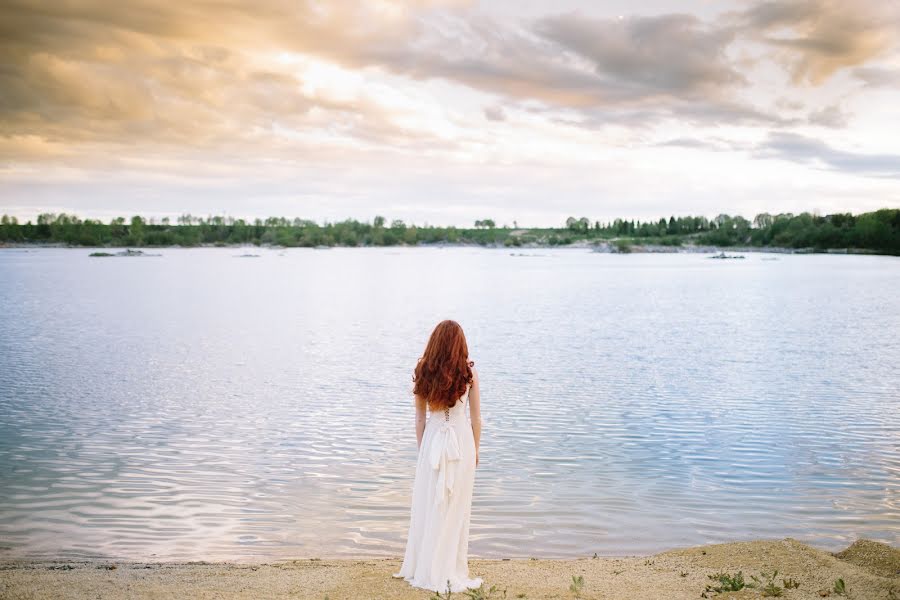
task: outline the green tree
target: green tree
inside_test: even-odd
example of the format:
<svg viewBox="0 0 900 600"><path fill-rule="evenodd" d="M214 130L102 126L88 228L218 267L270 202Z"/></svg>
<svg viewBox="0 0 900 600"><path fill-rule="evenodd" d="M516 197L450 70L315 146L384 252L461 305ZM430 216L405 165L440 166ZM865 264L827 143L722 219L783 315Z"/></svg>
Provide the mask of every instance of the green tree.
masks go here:
<svg viewBox="0 0 900 600"><path fill-rule="evenodd" d="M128 235L129 244L134 245L142 245L144 240L144 231L145 221L139 216L133 216L130 223Z"/></svg>
<svg viewBox="0 0 900 600"><path fill-rule="evenodd" d="M774 223L775 219L771 214L767 213L760 213L755 216L753 220L753 224L755 228L761 229L765 229L769 227Z"/></svg>

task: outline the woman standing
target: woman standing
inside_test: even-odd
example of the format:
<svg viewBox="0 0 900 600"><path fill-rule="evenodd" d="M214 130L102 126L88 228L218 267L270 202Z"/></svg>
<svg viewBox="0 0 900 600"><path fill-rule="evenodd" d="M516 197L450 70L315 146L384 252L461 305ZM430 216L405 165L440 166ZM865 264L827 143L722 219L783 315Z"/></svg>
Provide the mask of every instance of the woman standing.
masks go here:
<svg viewBox="0 0 900 600"><path fill-rule="evenodd" d="M407 544L401 570L393 576L406 579L412 586L440 592L449 590L456 592L481 586L481 578L469 579L467 561L469 528L474 477L478 459L481 425L478 377L473 361L469 360L466 340L459 323L446 319L437 325L431 335L423 355L418 361L413 378L416 410L416 430L418 451ZM466 418L465 407L468 402L470 409L470 419Z"/></svg>

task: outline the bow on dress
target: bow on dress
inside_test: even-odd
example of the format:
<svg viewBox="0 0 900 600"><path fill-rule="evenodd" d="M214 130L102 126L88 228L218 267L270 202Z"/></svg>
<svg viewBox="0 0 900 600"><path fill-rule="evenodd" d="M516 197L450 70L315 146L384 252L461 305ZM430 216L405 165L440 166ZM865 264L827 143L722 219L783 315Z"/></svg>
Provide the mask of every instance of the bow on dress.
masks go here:
<svg viewBox="0 0 900 600"><path fill-rule="evenodd" d="M430 463L433 469L438 471L435 501L438 506L445 506L449 497L452 493L455 477L456 467L460 459L459 441L455 430L449 422L443 422L430 449Z"/></svg>

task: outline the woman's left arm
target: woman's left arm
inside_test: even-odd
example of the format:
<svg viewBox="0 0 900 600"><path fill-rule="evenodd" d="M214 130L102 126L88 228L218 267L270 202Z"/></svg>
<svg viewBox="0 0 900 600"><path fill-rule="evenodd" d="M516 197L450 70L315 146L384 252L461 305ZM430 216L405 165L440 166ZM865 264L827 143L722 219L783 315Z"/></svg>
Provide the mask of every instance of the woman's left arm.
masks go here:
<svg viewBox="0 0 900 600"><path fill-rule="evenodd" d="M469 393L469 400L470 420L474 438L476 455L475 459L476 467L478 464L482 421L481 423L480 396L480 386L477 372L474 367L471 367L473 377L473 381Z"/></svg>
<svg viewBox="0 0 900 600"><path fill-rule="evenodd" d="M426 401L421 397L415 394L416 416L416 427L417 447L418 449L421 445L426 422Z"/></svg>

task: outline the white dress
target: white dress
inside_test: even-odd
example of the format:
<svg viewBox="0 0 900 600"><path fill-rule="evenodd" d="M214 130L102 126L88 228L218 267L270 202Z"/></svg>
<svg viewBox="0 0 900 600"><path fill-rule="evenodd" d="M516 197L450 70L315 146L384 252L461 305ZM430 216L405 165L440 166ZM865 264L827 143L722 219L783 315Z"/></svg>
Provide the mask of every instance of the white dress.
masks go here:
<svg viewBox="0 0 900 600"><path fill-rule="evenodd" d="M467 565L469 528L475 469L475 446L473 432L465 411L469 387L450 410L431 412L427 420L417 458L412 497L410 522L406 550L400 571L392 576L403 578L415 587L444 593L449 585L452 592L461 592L468 588L478 588L482 583L482 578L469 578Z"/></svg>

